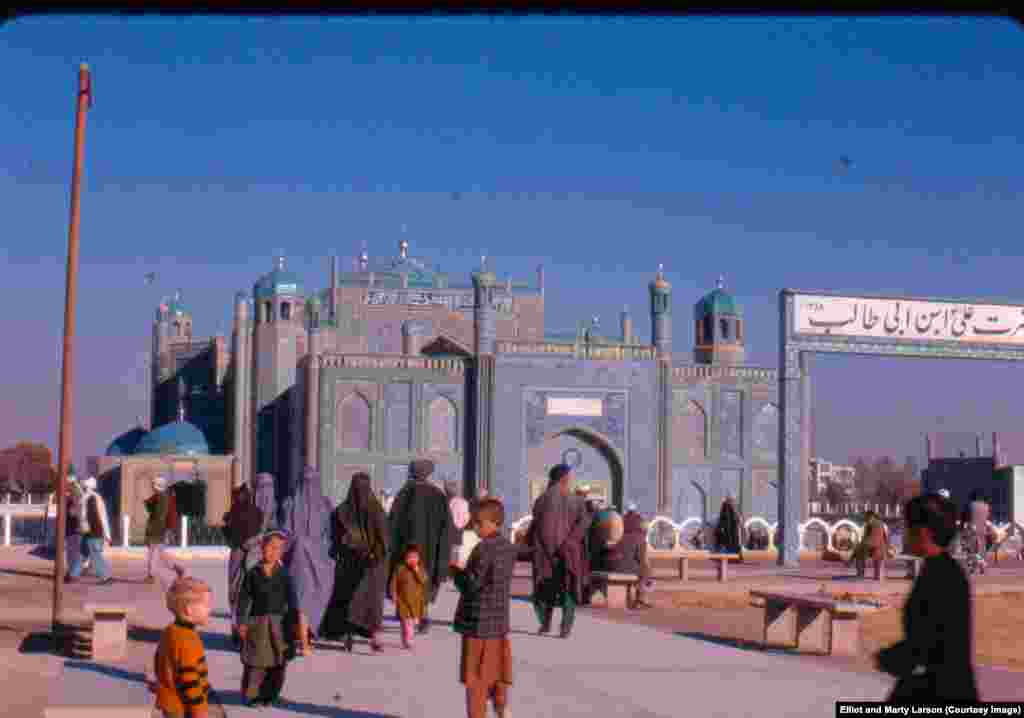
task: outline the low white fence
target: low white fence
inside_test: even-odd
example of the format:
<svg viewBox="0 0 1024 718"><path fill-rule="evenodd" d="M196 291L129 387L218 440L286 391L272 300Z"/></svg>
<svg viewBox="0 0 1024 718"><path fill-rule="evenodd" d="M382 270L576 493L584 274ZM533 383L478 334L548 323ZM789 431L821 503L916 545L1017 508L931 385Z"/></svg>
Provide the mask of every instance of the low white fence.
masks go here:
<svg viewBox="0 0 1024 718"><path fill-rule="evenodd" d="M712 525L697 517L690 517L678 523L669 517L659 515L649 520L648 541L651 552L670 551L688 543L693 534ZM824 546L832 550L838 550L835 539L845 530L853 542L859 541L863 533L863 525L846 518L830 523L816 517L798 524L799 543L802 549L812 549L805 544L811 530L817 530L825 534ZM999 542L1016 539L1018 546L1024 541L1024 526L1010 522L1000 524L988 523L995 531ZM775 541L778 522L770 522L761 516L753 516L743 523L747 532L758 526L766 532L769 548L777 548ZM510 533L512 537L529 527L532 516L526 515L510 524ZM901 544L901 536L893 536L890 543Z"/></svg>

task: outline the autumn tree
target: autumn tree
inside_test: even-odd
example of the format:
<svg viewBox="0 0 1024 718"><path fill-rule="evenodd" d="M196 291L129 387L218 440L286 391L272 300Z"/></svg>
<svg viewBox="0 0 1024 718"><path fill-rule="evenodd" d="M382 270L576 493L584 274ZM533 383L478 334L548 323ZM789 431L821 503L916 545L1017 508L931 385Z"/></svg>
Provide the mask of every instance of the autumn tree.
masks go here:
<svg viewBox="0 0 1024 718"><path fill-rule="evenodd" d="M57 471L52 462L52 452L46 445L35 442L19 442L13 446L0 451L0 491L8 491L14 493L46 493L53 490L57 480Z"/></svg>

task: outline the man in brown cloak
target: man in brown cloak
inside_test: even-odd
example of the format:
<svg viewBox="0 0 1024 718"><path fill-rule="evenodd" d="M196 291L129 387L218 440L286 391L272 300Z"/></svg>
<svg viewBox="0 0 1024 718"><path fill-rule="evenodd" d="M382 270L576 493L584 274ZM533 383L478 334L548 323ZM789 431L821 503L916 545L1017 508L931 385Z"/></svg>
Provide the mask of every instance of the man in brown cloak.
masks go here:
<svg viewBox="0 0 1024 718"><path fill-rule="evenodd" d="M430 582L428 608L436 599L440 585L447 579L451 552L451 538L454 528L448 498L430 479L435 466L430 460L417 460L410 464L410 479L396 496L389 517L393 562L397 561L403 547L409 544L415 544L421 549L420 558L421 564ZM421 634L429 630L429 616L424 616L418 629Z"/></svg>
<svg viewBox="0 0 1024 718"><path fill-rule="evenodd" d="M540 624L539 634L550 633L553 610L557 606L562 609L561 638L568 638L574 621L576 606L582 601L584 580L583 539L592 522L592 518L581 503L570 499L572 471L567 465L561 464L550 469L548 489L535 501L527 541L533 552L534 607Z"/></svg>

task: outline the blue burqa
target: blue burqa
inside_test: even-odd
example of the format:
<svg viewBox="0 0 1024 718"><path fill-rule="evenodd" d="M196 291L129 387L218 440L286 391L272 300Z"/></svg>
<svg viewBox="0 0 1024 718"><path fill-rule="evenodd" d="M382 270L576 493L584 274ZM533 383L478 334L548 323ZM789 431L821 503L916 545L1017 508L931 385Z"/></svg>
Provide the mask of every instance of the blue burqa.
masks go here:
<svg viewBox="0 0 1024 718"><path fill-rule="evenodd" d="M282 528L290 534L290 542L284 563L293 581L298 598L300 609L308 621L310 628L315 634L319 634L323 618L333 593L335 573L335 563L330 554L331 544L331 520L333 508L329 499L324 495L319 473L311 467L306 467L293 495L285 500L282 509Z"/></svg>
<svg viewBox="0 0 1024 718"><path fill-rule="evenodd" d="M273 476L268 473L261 473L256 475L253 484L253 501L262 514L260 534L253 538L247 547L245 567L246 571L258 564L261 559L260 545L262 534L278 528L278 509L276 497L276 484Z"/></svg>

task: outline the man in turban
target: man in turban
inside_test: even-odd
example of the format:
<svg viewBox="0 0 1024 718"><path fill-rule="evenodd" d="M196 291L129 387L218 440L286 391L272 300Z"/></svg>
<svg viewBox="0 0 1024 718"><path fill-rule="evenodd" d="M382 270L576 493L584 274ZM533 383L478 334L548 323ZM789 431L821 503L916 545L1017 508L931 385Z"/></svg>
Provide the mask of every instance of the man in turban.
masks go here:
<svg viewBox="0 0 1024 718"><path fill-rule="evenodd" d="M561 638L569 638L574 621L576 606L582 601L586 577L583 555L583 539L592 522L592 517L581 502L571 496L572 469L563 463L550 469L548 489L535 501L527 542L533 550L534 605L540 624L539 634L550 633L553 610L557 606L562 608Z"/></svg>
<svg viewBox="0 0 1024 718"><path fill-rule="evenodd" d="M428 608L436 599L441 584L446 580L450 561L454 526L447 496L430 479L435 466L430 460L415 460L410 465L410 479L395 498L389 518L390 530L395 556L400 556L402 547L415 543L420 549L420 562L429 581ZM425 616L418 629L421 634L429 630L429 616Z"/></svg>

